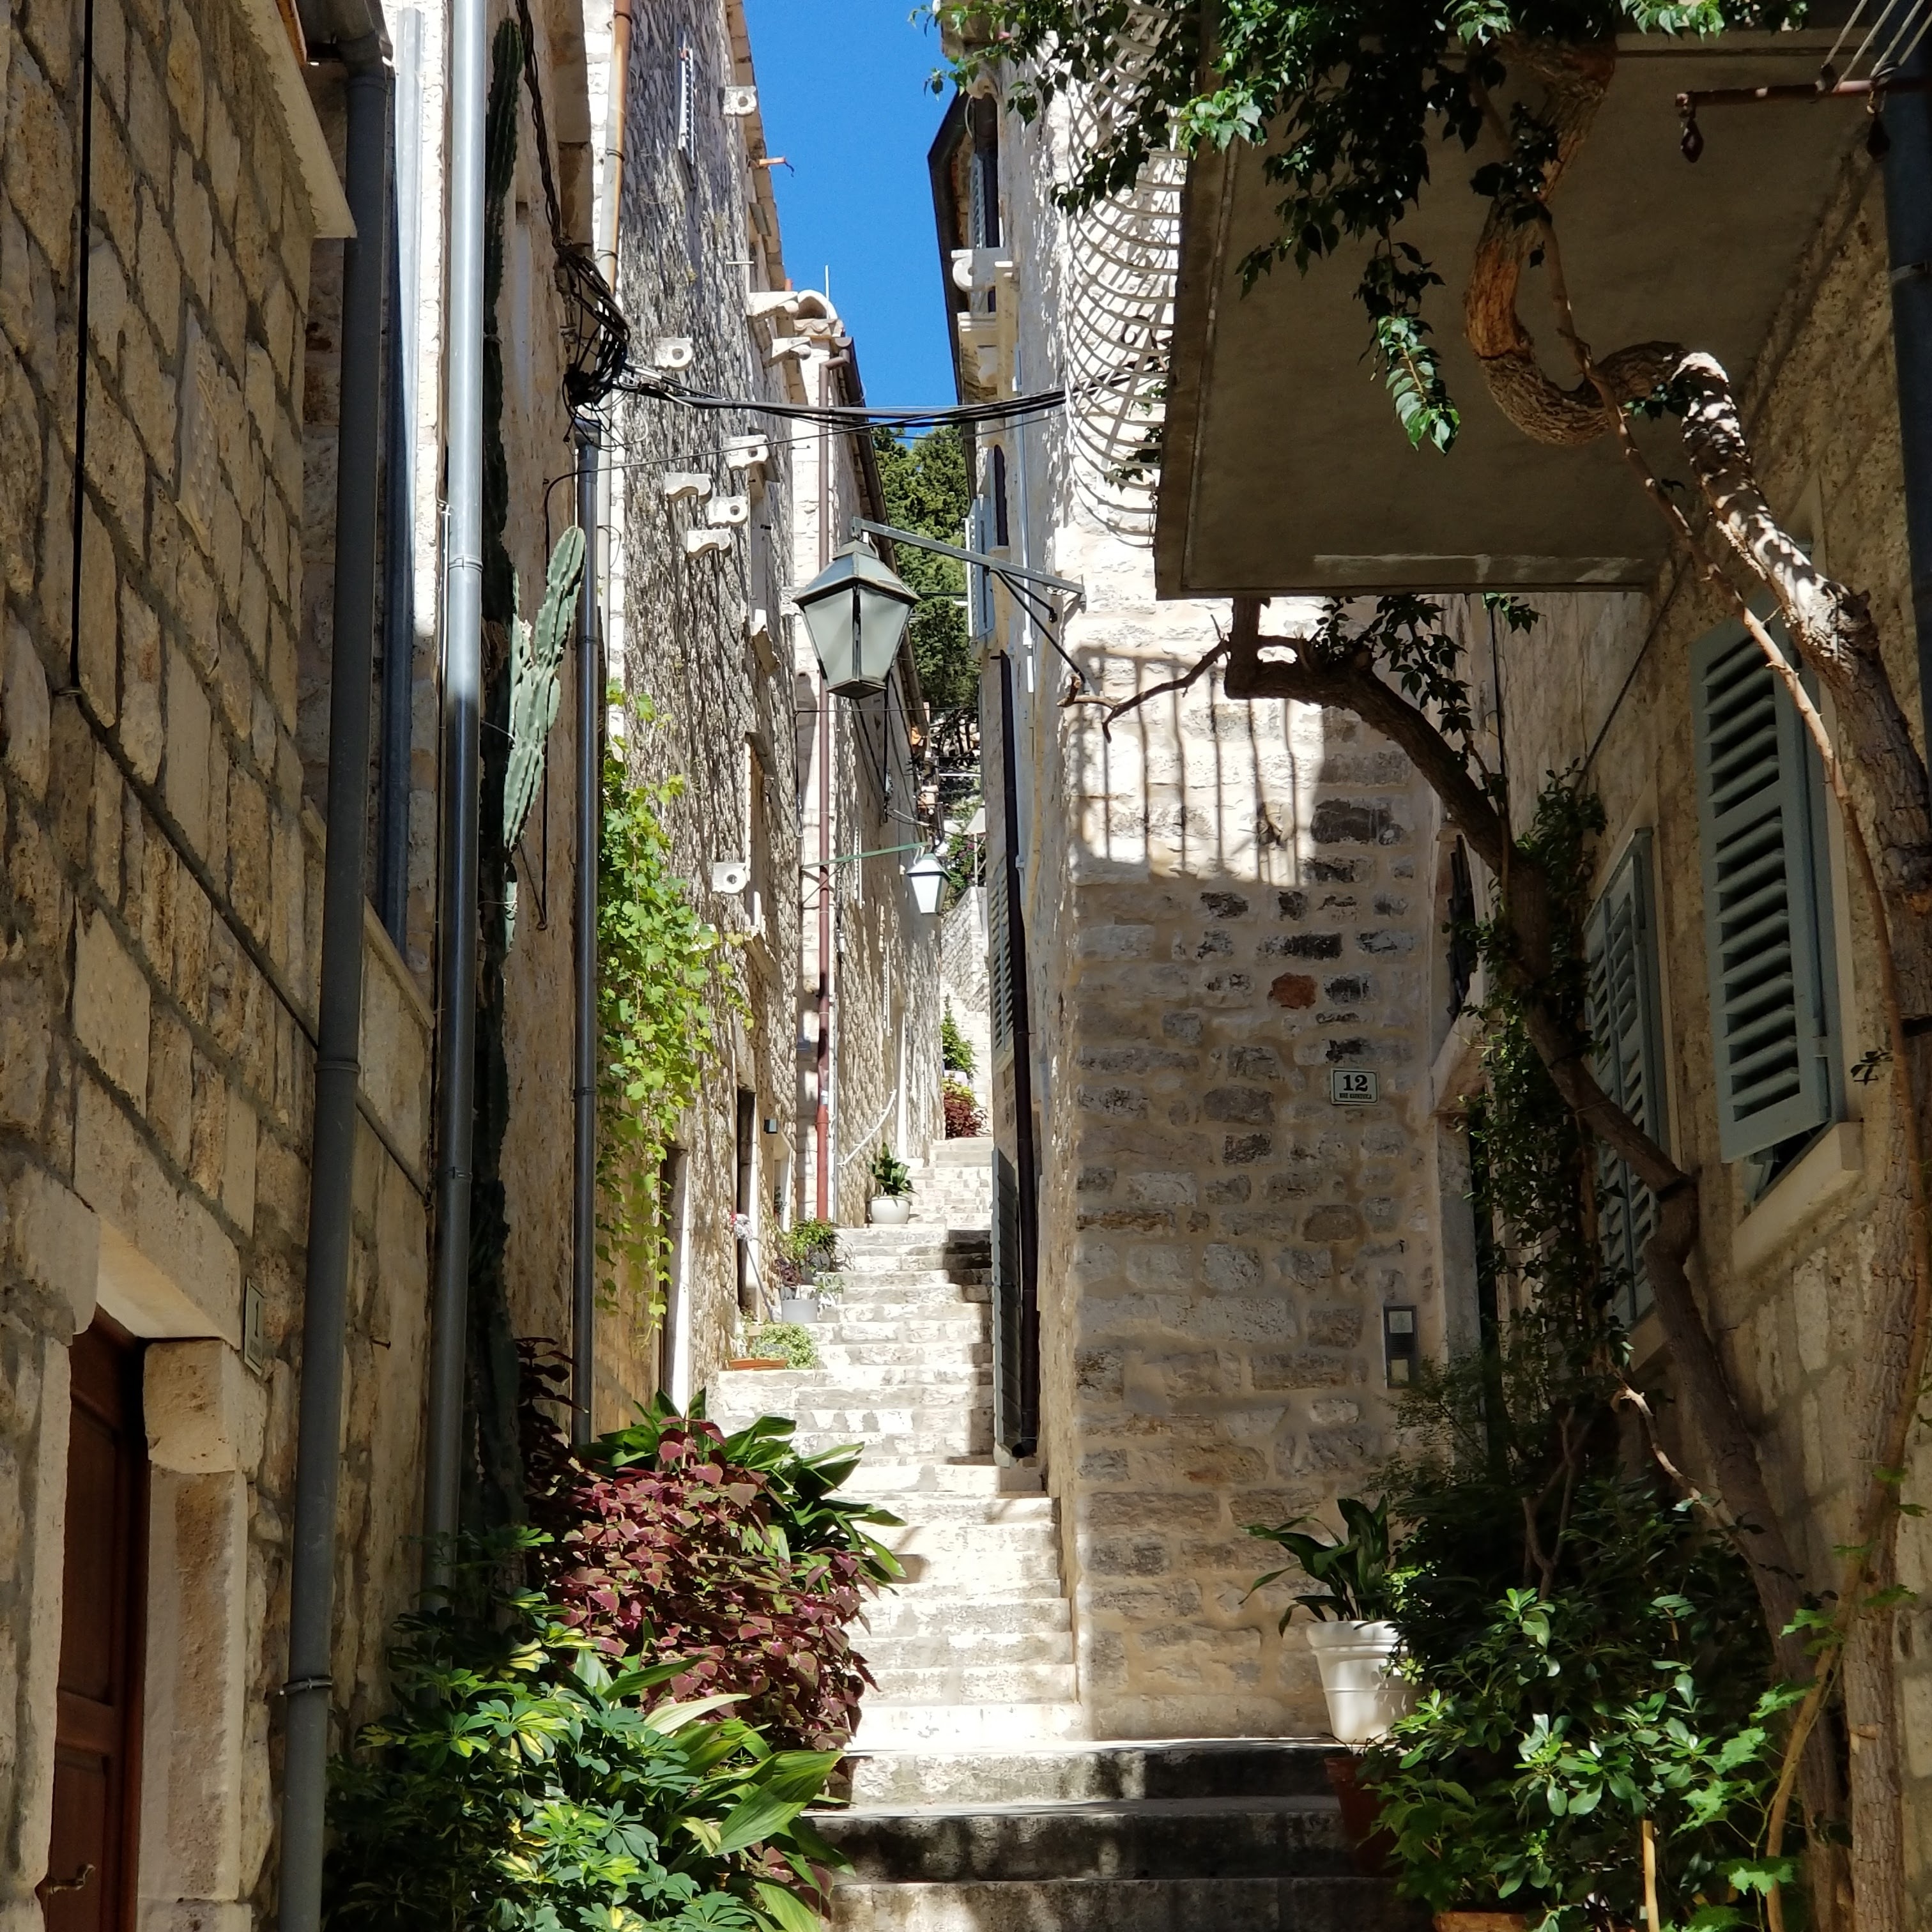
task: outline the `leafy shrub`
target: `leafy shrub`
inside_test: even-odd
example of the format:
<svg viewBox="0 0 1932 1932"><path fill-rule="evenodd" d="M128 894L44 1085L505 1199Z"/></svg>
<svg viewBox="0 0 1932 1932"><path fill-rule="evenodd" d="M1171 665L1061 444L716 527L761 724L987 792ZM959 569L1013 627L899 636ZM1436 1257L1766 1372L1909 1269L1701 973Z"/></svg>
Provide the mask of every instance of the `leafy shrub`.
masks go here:
<svg viewBox="0 0 1932 1932"><path fill-rule="evenodd" d="M912 1192L911 1174L908 1165L893 1154L889 1145L883 1142L868 1171L877 1194L888 1198L902 1198Z"/></svg>
<svg viewBox="0 0 1932 1932"><path fill-rule="evenodd" d="M747 1354L768 1358L782 1357L790 1368L803 1370L820 1366L815 1339L808 1328L796 1322L778 1321L756 1324L746 1332Z"/></svg>
<svg viewBox="0 0 1932 1932"><path fill-rule="evenodd" d="M944 1084L943 1098L946 1138L950 1139L976 1137L986 1132L985 1118L971 1088L948 1078Z"/></svg>
<svg viewBox="0 0 1932 1932"><path fill-rule="evenodd" d="M778 1744L836 1750L849 1740L869 1676L847 1636L868 1592L901 1573L895 1559L860 1526L897 1520L857 1500L833 1494L857 1464L856 1449L802 1456L790 1444L790 1422L768 1417L729 1439L701 1416L680 1417L662 1396L634 1424L561 1461L536 1507L554 1532L548 1586L568 1620L608 1652L680 1664L672 1688L680 1697L728 1693L743 1698L737 1712Z"/></svg>
<svg viewBox="0 0 1932 1932"><path fill-rule="evenodd" d="M1400 1891L1438 1910L1498 1900L1558 1932L1645 1923L1643 1838L1652 1835L1661 1923L1710 1932L1756 1923L1752 1895L1795 1876L1795 1859L1763 1860L1756 1852L1780 1757L1778 1714L1798 1694L1769 1684L1768 1651L1744 1562L1727 1544L1640 1483L1613 1475L1588 1480L1577 1489L1562 1534L1554 1585L1502 1591L1472 1628L1466 1620L1467 1574L1443 1578L1455 1615L1434 1627L1438 1644L1460 1624L1455 1646L1425 1657L1424 1697L1368 1760L1364 1779L1382 1798L1382 1824L1393 1835ZM1426 1564L1405 1586L1405 1600L1426 1599L1434 1585Z"/></svg>
<svg viewBox="0 0 1932 1932"><path fill-rule="evenodd" d="M974 1049L957 1024L949 1000L944 1006L941 1028L942 1060L944 1069L971 1076L976 1070Z"/></svg>
<svg viewBox="0 0 1932 1932"><path fill-rule="evenodd" d="M404 1618L391 1663L394 1708L332 1766L332 1846L326 1873L326 1922L334 1932L639 1932L646 1925L677 1932L814 1932L830 1866L842 1862L800 1814L822 1795L834 1751L774 1751L754 1724L721 1714L729 1699L653 1702L649 1694L680 1666L608 1654L537 1592L502 1590L500 1551L464 1593L472 1609L436 1608Z"/></svg>

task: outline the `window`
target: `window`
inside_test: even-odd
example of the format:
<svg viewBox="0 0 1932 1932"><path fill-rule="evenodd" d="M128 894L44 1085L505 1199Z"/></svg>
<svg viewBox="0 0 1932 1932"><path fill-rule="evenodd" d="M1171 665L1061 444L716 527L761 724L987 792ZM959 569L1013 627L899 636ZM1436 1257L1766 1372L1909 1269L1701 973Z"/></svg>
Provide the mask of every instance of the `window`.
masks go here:
<svg viewBox="0 0 1932 1932"><path fill-rule="evenodd" d="M1655 1142L1668 1145L1652 869L1652 834L1647 827L1633 836L1586 923L1587 1019L1592 1039L1594 1076L1606 1095ZM1652 1299L1641 1250L1655 1226L1655 1199L1622 1159L1598 1142L1597 1180L1599 1236L1606 1268L1622 1279L1616 1305L1627 1328L1647 1310Z"/></svg>
<svg viewBox="0 0 1932 1932"><path fill-rule="evenodd" d="M1786 692L1742 627L1729 625L1702 641L1692 657L1700 833L1720 1152L1725 1161L1747 1162L1750 1191L1760 1193L1834 1115L1840 1100L1834 1050L1836 991L1828 875L1822 810L1822 781L1815 752Z"/></svg>

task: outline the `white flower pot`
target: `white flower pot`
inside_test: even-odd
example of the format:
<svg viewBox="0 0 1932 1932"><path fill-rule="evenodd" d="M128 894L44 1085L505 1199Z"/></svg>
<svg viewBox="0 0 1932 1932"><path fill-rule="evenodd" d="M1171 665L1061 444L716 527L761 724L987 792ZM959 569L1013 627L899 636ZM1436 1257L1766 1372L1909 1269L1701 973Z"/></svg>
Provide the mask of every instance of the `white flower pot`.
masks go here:
<svg viewBox="0 0 1932 1932"><path fill-rule="evenodd" d="M784 1295L781 1297L781 1318L785 1322L808 1325L815 1324L819 1318L819 1305L814 1299L808 1297Z"/></svg>
<svg viewBox="0 0 1932 1932"><path fill-rule="evenodd" d="M912 1204L909 1196L880 1196L872 1197L869 1203L869 1218L873 1225L882 1226L901 1226L910 1224Z"/></svg>
<svg viewBox="0 0 1932 1932"><path fill-rule="evenodd" d="M1401 1647L1399 1634L1392 1623L1342 1621L1315 1622L1303 1627L1316 1658L1329 1710L1331 1731L1340 1742L1354 1750L1379 1740L1393 1723L1413 1707L1418 1688L1414 1681L1396 1674L1394 1666Z"/></svg>

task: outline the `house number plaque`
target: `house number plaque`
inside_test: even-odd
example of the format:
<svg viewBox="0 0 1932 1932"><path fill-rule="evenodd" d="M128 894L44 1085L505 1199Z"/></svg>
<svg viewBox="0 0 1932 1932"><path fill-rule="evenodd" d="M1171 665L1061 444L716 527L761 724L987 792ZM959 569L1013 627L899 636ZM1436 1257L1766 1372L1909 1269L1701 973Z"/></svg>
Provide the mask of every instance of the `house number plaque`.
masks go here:
<svg viewBox="0 0 1932 1932"><path fill-rule="evenodd" d="M1378 1075L1372 1070L1338 1068L1331 1069L1330 1078L1331 1103L1340 1106L1357 1105L1374 1102L1378 1099Z"/></svg>

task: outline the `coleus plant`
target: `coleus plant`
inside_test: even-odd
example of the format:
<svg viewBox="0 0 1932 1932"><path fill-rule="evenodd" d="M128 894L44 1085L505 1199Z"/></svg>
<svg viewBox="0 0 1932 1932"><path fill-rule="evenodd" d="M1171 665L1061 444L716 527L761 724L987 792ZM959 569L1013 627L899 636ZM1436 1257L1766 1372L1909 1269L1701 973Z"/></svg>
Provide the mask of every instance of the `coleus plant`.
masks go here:
<svg viewBox="0 0 1932 1932"><path fill-rule="evenodd" d="M886 1513L836 1492L856 1465L856 1449L803 1456L790 1444L791 1422L766 1417L730 1438L700 1414L681 1416L662 1395L632 1425L572 1454L550 1445L534 1508L553 1539L542 1556L546 1584L568 1622L606 1652L637 1657L645 1666L676 1659L672 1690L682 1698L732 1694L736 1714L781 1746L836 1750L850 1740L870 1676L848 1635L870 1592L902 1574L895 1558L860 1525L896 1522Z"/></svg>

